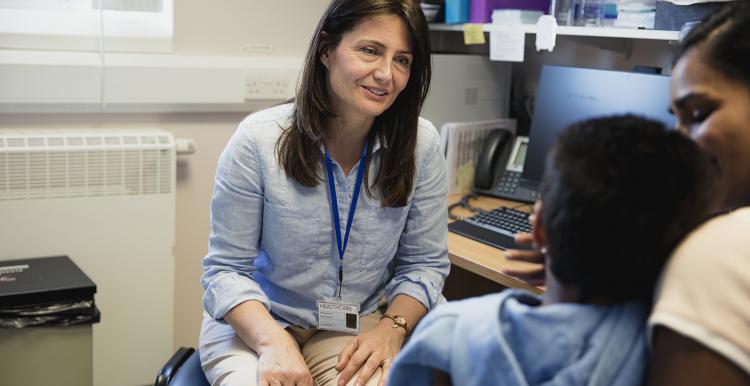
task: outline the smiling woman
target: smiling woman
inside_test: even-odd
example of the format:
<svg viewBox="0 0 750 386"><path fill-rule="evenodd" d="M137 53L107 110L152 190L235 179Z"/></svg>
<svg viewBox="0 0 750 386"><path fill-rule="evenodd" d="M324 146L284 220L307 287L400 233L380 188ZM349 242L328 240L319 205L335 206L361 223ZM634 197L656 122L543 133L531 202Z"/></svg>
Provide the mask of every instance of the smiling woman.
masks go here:
<svg viewBox="0 0 750 386"><path fill-rule="evenodd" d="M434 126L418 116L430 84L430 49L427 24L416 0L333 0L325 12L312 39L295 100L248 116L241 124L220 158L211 207L211 235L203 273L205 315L200 338L200 353L203 370L213 385L384 385L389 368L410 330L428 310L444 300L441 291L448 272L445 163Z"/></svg>
<svg viewBox="0 0 750 386"><path fill-rule="evenodd" d="M678 127L690 135L700 144L715 156L722 176L722 181L719 202L726 209L730 209L750 203L750 134L750 62L739 65L740 73L725 73L719 70L721 67L711 63L711 45L707 44L686 51L673 69L671 92L673 101L672 107L678 119ZM726 48L734 55L739 55L735 50Z"/></svg>
<svg viewBox="0 0 750 386"><path fill-rule="evenodd" d="M688 34L680 45L672 76L672 107L678 118L678 126L711 154L720 173L716 205L729 213L712 219L694 231L676 250L666 268L649 323L652 337L653 355L649 384L683 386L717 384L729 386L750 384L750 301L747 295L750 287L750 244L747 239L750 222L750 107L750 2L734 1L710 16Z"/></svg>
<svg viewBox="0 0 750 386"><path fill-rule="evenodd" d="M316 186L321 180L309 165L314 165L319 156L319 141L325 135L325 119L341 114L336 98L344 98L332 91L334 77L344 76L328 70L324 63L329 56L345 50L354 51L361 57L371 57L375 64L387 63L385 78L392 76L389 87L401 82L407 83L400 92L392 92L388 100L394 104L373 119L370 135L379 137L380 143L389 145L382 148L379 172L374 181L382 194L385 206L404 206L412 186L415 171L413 157L416 141L419 112L429 89L431 73L429 32L426 21L416 1L398 1L333 2L322 17L309 48L296 101L294 124L297 131L287 131L281 141L279 156L285 172L305 186ZM377 29L381 26L390 29L388 52L383 54L384 34ZM372 73L369 86L383 87L375 80L384 77L374 68L368 68ZM340 45L345 35L349 41L363 46ZM365 190L371 195L367 174L365 174ZM373 141L368 141L368 152L372 151ZM355 33L359 38L354 38L349 32ZM394 72L392 62L398 65ZM376 43L368 45L368 39Z"/></svg>

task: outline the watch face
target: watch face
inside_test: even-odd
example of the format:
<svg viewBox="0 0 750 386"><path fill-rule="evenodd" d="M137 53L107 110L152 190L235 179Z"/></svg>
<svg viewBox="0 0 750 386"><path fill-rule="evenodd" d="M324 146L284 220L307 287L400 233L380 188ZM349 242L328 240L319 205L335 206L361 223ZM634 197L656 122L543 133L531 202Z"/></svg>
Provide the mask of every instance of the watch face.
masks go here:
<svg viewBox="0 0 750 386"><path fill-rule="evenodd" d="M406 320L405 318L401 316L398 316L394 318L396 322L396 323L404 325L406 325Z"/></svg>

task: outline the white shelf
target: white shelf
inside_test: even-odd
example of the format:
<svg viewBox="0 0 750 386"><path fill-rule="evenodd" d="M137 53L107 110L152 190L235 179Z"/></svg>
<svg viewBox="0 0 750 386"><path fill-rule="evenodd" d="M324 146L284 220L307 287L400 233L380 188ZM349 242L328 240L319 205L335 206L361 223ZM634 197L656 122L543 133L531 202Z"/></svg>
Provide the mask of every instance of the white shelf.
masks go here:
<svg viewBox="0 0 750 386"><path fill-rule="evenodd" d="M635 39L666 40L674 41L678 40L679 35L679 31L653 30L626 28L604 27L587 27L565 26L559 26L557 30L557 35L572 36L584 36ZM501 30L505 31L512 30L520 31L531 34L535 34L537 30L536 25L532 24L503 25L497 24L484 24L482 29L486 32L490 32L494 30ZM463 31L463 24L439 24L435 23L430 25L430 29L434 31Z"/></svg>

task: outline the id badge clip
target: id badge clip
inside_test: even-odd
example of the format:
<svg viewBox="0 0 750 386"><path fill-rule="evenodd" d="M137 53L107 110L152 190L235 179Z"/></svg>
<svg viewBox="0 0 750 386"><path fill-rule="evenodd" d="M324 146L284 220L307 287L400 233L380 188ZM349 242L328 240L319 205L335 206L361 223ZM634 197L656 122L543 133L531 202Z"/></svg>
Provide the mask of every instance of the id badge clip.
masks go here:
<svg viewBox="0 0 750 386"><path fill-rule="evenodd" d="M317 328L320 330L327 330L336 331L354 334L358 334L359 330L359 305L353 304L348 304L337 301L327 301L317 300L318 316L318 324Z"/></svg>

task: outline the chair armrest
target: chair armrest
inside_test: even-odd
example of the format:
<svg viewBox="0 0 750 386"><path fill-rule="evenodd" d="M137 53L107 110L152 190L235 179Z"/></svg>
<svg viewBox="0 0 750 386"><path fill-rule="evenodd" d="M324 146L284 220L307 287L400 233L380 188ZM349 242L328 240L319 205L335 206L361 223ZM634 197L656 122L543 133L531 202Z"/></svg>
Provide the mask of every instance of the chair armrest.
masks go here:
<svg viewBox="0 0 750 386"><path fill-rule="evenodd" d="M166 364L162 367L157 376L154 386L168 386L170 382L175 375L177 371L195 351L195 348L184 347L180 347L172 356Z"/></svg>

